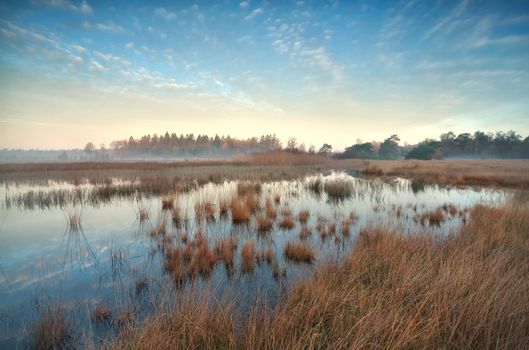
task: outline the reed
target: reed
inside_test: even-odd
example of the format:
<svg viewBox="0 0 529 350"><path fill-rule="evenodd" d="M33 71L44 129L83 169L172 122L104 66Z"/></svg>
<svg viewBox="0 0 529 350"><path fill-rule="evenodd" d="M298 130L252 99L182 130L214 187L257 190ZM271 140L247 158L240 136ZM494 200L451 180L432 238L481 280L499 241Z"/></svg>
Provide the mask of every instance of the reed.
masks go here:
<svg viewBox="0 0 529 350"><path fill-rule="evenodd" d="M286 258L293 261L297 262L301 262L310 263L314 260L315 256L314 251L310 245L306 243L300 243L288 242L284 248L284 253Z"/></svg>
<svg viewBox="0 0 529 350"><path fill-rule="evenodd" d="M109 321L111 318L112 314L112 310L108 307L102 302L100 302L92 312L91 314L91 318L95 321L101 323L99 322Z"/></svg>
<svg viewBox="0 0 529 350"><path fill-rule="evenodd" d="M29 342L29 348L34 349L60 349L75 348L75 338L72 329L70 320L65 314L63 307L59 305L57 306L48 306L43 310L39 310L38 318L30 327Z"/></svg>
<svg viewBox="0 0 529 350"><path fill-rule="evenodd" d="M251 214L250 210L249 210L244 202L243 202L238 198L233 198L231 202L231 207L232 219L233 223L245 223L249 222Z"/></svg>
<svg viewBox="0 0 529 350"><path fill-rule="evenodd" d="M272 220L266 216L262 215L256 218L258 232L267 232L271 230L273 226L273 220Z"/></svg>
<svg viewBox="0 0 529 350"><path fill-rule="evenodd" d="M307 210L303 210L298 213L298 220L303 224L307 222L310 216L310 212Z"/></svg>
<svg viewBox="0 0 529 350"><path fill-rule="evenodd" d="M247 273L252 272L255 267L255 245L253 241L247 241L243 244L241 252L241 270L243 273Z"/></svg>

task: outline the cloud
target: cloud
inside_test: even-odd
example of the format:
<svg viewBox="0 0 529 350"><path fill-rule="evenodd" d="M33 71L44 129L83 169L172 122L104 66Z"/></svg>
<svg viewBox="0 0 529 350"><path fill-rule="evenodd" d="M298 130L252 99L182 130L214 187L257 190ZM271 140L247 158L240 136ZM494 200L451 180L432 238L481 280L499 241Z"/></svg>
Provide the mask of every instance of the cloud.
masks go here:
<svg viewBox="0 0 529 350"><path fill-rule="evenodd" d="M240 3L240 7L243 8L247 8L249 5L249 1L243 1Z"/></svg>
<svg viewBox="0 0 529 350"><path fill-rule="evenodd" d="M489 38L485 37L480 39L475 42L473 46L477 48L492 45L529 45L529 35L509 35L504 37L494 38Z"/></svg>
<svg viewBox="0 0 529 350"><path fill-rule="evenodd" d="M176 18L176 14L167 10L164 8L156 8L154 12L157 16L164 18L164 19L169 21L174 19Z"/></svg>
<svg viewBox="0 0 529 350"><path fill-rule="evenodd" d="M65 9L86 14L92 14L92 9L85 0L77 5L73 4L70 0L38 0L34 2L41 5L54 7L62 9Z"/></svg>
<svg viewBox="0 0 529 350"><path fill-rule="evenodd" d="M94 51L94 55L107 62L111 62L120 63L125 65L129 65L132 64L128 61L118 56L117 56L110 54L105 54L99 51Z"/></svg>
<svg viewBox="0 0 529 350"><path fill-rule="evenodd" d="M442 19L428 31L426 33L424 36L424 40L429 38L442 28L446 26L451 22L455 20L463 14L468 6L469 0L463 0L454 8L450 14Z"/></svg>
<svg viewBox="0 0 529 350"><path fill-rule="evenodd" d="M251 20L257 16L265 12L264 11L262 8L258 8L256 9L255 9L248 15L243 19L247 20Z"/></svg>
<svg viewBox="0 0 529 350"><path fill-rule="evenodd" d="M134 43L132 42L128 42L125 46L126 49L132 49L134 47Z"/></svg>
<svg viewBox="0 0 529 350"><path fill-rule="evenodd" d="M86 29L96 29L98 30L116 34L125 33L126 33L125 29L122 27L111 22L103 23L93 23L85 21L82 26Z"/></svg>
<svg viewBox="0 0 529 350"><path fill-rule="evenodd" d="M79 45L74 45L76 44L70 46L72 47L72 48L79 52L84 54L87 53L87 50L83 47Z"/></svg>

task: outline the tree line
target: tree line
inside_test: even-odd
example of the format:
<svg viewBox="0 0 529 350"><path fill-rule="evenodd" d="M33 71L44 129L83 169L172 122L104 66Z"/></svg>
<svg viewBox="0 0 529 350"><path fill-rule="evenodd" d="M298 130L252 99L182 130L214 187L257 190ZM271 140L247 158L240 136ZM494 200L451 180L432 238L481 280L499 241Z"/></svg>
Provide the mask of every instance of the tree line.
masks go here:
<svg viewBox="0 0 529 350"><path fill-rule="evenodd" d="M473 133L462 133L457 135L451 131L440 135L439 139L428 138L415 145L408 145L400 146L400 139L397 135L393 135L380 142L375 141L369 142L358 141L341 152L333 152L333 146L325 142L319 149L312 145L307 148L304 143L299 144L296 138L290 137L285 145L274 135L265 135L243 139L227 136L216 135L212 138L207 135L179 134L166 132L162 135L145 135L139 138L130 137L122 140L113 141L107 150L103 144L99 150L91 142L85 146L84 151L88 158L117 157L151 156L169 157L173 156L188 157L196 156L200 157L229 156L235 154L246 154L281 150L294 153L303 153L318 154L341 159L353 158L364 159L432 159L455 158L529 158L529 137L524 138L515 131L488 133L477 131Z"/></svg>

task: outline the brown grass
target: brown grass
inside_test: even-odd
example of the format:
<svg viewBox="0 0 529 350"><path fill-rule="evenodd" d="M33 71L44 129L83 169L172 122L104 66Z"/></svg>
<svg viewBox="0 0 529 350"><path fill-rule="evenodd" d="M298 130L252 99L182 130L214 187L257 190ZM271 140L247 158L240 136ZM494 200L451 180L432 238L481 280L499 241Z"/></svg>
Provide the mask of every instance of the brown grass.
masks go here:
<svg viewBox="0 0 529 350"><path fill-rule="evenodd" d="M236 238L232 237L231 238L218 242L215 248L216 253L222 261L223 261L227 271L232 274L234 268L234 264L235 252L237 248L238 242Z"/></svg>
<svg viewBox="0 0 529 350"><path fill-rule="evenodd" d="M267 199L265 205L266 212L266 216L270 219L274 220L276 218L277 214L277 212L273 205L270 199Z"/></svg>
<svg viewBox="0 0 529 350"><path fill-rule="evenodd" d="M257 223L257 227L258 231L263 232L267 232L271 230L273 226L273 220L271 219L266 216L261 215L256 218Z"/></svg>
<svg viewBox="0 0 529 350"><path fill-rule="evenodd" d="M444 221L445 217L444 212L441 208L436 208L438 209L420 215L419 220L422 225L425 225L427 220L429 224L431 226L440 226L440 224Z"/></svg>
<svg viewBox="0 0 529 350"><path fill-rule="evenodd" d="M417 179L426 184L434 184L464 186L486 186L516 188L529 188L529 160L441 160L423 161L419 160L377 161L348 160L347 163L353 168L366 175L386 176L399 176L411 179Z"/></svg>
<svg viewBox="0 0 529 350"><path fill-rule="evenodd" d="M173 208L174 202L174 198L170 197L165 197L167 198L162 198L162 209L164 210L168 210Z"/></svg>
<svg viewBox="0 0 529 350"><path fill-rule="evenodd" d="M293 228L294 228L295 224L294 221L291 216L284 216L280 222L279 223L279 227L283 229L287 229L289 230Z"/></svg>
<svg viewBox="0 0 529 350"><path fill-rule="evenodd" d="M103 303L101 301L92 312L91 317L94 321L99 322L109 321L112 316L112 310Z"/></svg>
<svg viewBox="0 0 529 350"><path fill-rule="evenodd" d="M46 309L39 312L39 317L30 328L29 348L34 349L62 349L75 348L74 338L72 334L70 321L66 316L62 307L60 306L48 306Z"/></svg>
<svg viewBox="0 0 529 350"><path fill-rule="evenodd" d="M314 251L310 245L306 243L298 243L288 242L284 248L284 253L286 258L292 260L296 262L302 262L311 263L314 259L314 255L315 257Z"/></svg>
<svg viewBox="0 0 529 350"><path fill-rule="evenodd" d="M166 231L166 225L164 224L159 224L151 229L149 234L150 234L151 237L159 237L165 235Z"/></svg>
<svg viewBox="0 0 529 350"><path fill-rule="evenodd" d="M307 210L301 210L298 215L298 219L300 222L301 223L306 223L308 220L310 216L310 212Z"/></svg>
<svg viewBox="0 0 529 350"><path fill-rule="evenodd" d="M109 346L114 349L129 348L184 348L305 349L319 348L340 349L525 349L529 348L529 226L529 206L513 204L502 208L475 206L467 223L458 233L442 238L423 234L411 235L374 228L362 231L357 243L345 261L319 266L310 279L298 282L271 311L257 307L247 315L237 315L230 304L191 302L187 300L174 312L156 318L121 336Z"/></svg>
<svg viewBox="0 0 529 350"><path fill-rule="evenodd" d="M306 226L303 226L299 234L299 238L303 240L306 239L311 236L312 232L311 229Z"/></svg>
<svg viewBox="0 0 529 350"><path fill-rule="evenodd" d="M255 246L253 241L247 241L243 244L241 252L241 271L245 273L252 272L255 267Z"/></svg>
<svg viewBox="0 0 529 350"><path fill-rule="evenodd" d="M233 223L247 223L250 219L251 213L244 202L243 202L238 198L233 198L231 202L231 206L232 218Z"/></svg>

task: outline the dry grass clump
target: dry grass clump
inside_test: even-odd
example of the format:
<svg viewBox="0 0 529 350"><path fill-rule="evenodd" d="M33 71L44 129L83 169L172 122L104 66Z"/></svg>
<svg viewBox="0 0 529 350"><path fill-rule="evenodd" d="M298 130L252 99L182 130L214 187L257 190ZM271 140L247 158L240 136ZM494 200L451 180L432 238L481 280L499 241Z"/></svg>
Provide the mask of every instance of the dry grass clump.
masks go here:
<svg viewBox="0 0 529 350"><path fill-rule="evenodd" d="M179 225L181 222L182 221L181 212L180 208L178 206L174 206L171 212L172 220L175 225Z"/></svg>
<svg viewBox="0 0 529 350"><path fill-rule="evenodd" d="M436 210L429 212L420 215L419 220L422 225L425 225L427 220L429 224L431 226L440 226L440 224L444 221L445 217L444 212L441 208L437 208Z"/></svg>
<svg viewBox="0 0 529 350"><path fill-rule="evenodd" d="M383 169L378 166L373 164L369 164L369 161L365 167L366 168L361 169L360 172L360 173L364 175L377 176L382 176L385 174L384 173Z"/></svg>
<svg viewBox="0 0 529 350"><path fill-rule="evenodd" d="M220 201L219 206L219 212L221 217L225 217L228 215L229 207L230 209L230 204L228 201L222 200L224 201Z"/></svg>
<svg viewBox="0 0 529 350"><path fill-rule="evenodd" d="M70 321L66 316L62 307L60 306L49 306L44 310L39 312L38 319L30 326L29 343L29 349L64 349L75 348L75 340L72 333Z"/></svg>
<svg viewBox="0 0 529 350"><path fill-rule="evenodd" d="M259 232L267 232L271 230L273 226L273 220L269 218L266 216L261 215L256 218L257 224L257 228Z"/></svg>
<svg viewBox="0 0 529 350"><path fill-rule="evenodd" d="M277 205L279 205L281 201L281 196L280 194L276 194L274 197L274 203Z"/></svg>
<svg viewBox="0 0 529 350"><path fill-rule="evenodd" d="M280 222L279 223L279 227L283 229L287 229L289 230L293 228L294 228L295 224L294 221L291 216L284 216Z"/></svg>
<svg viewBox="0 0 529 350"><path fill-rule="evenodd" d="M304 240L311 236L312 232L310 228L306 226L303 226L299 234L299 238L303 240Z"/></svg>
<svg viewBox="0 0 529 350"><path fill-rule="evenodd" d="M307 210L301 210L298 215L298 219L300 222L301 223L306 223L308 220L310 216L310 212Z"/></svg>
<svg viewBox="0 0 529 350"><path fill-rule="evenodd" d="M245 273L252 272L255 267L255 246L253 241L247 241L243 244L241 252L241 271Z"/></svg>
<svg viewBox="0 0 529 350"><path fill-rule="evenodd" d="M99 322L109 321L112 315L112 310L103 303L101 301L92 312L91 317L94 321Z"/></svg>
<svg viewBox="0 0 529 350"><path fill-rule="evenodd" d="M247 195L246 193L245 202L246 206L251 213L255 213L260 207L259 197L255 195L252 193L248 193Z"/></svg>
<svg viewBox="0 0 529 350"><path fill-rule="evenodd" d="M346 179L335 179L326 181L323 187L324 190L327 194L330 199L337 200L342 200L350 197L352 193L353 189L353 184L350 180Z"/></svg>
<svg viewBox="0 0 529 350"><path fill-rule="evenodd" d="M162 223L152 228L149 233L151 237L159 237L165 235L166 231L166 227L165 223Z"/></svg>
<svg viewBox="0 0 529 350"><path fill-rule="evenodd" d="M265 203L266 215L268 218L274 220L276 217L277 216L277 212L272 203L270 199L267 199Z"/></svg>
<svg viewBox="0 0 529 350"><path fill-rule="evenodd" d="M459 209L453 204L452 203L448 204L444 204L442 207L442 208L445 212L451 214L449 215L453 217L455 216L459 213Z"/></svg>
<svg viewBox="0 0 529 350"><path fill-rule="evenodd" d="M149 212L146 208L142 207L141 206L138 210L138 218L140 222L143 222L149 219Z"/></svg>
<svg viewBox="0 0 529 350"><path fill-rule="evenodd" d="M378 229L362 230L357 243L347 258L341 262L319 266L311 278L298 282L280 301L270 313L258 307L241 318L228 306L187 301L174 312L148 322L140 328L120 336L118 340L111 344L111 348L199 348L304 349L308 348L351 349L375 348L385 349L529 349L529 207L525 204L494 208L477 205L472 211L470 220L458 233L442 238L422 234L412 235ZM240 323L234 327L236 318Z"/></svg>
<svg viewBox="0 0 529 350"><path fill-rule="evenodd" d="M167 198L162 198L162 210L168 210L173 208L174 202L174 198L172 197L165 197Z"/></svg>
<svg viewBox="0 0 529 350"><path fill-rule="evenodd" d="M234 264L235 252L238 246L238 242L236 238L232 237L231 238L224 240L218 242L215 248L215 251L218 257L223 261L227 271L232 274L234 269Z"/></svg>
<svg viewBox="0 0 529 350"><path fill-rule="evenodd" d="M182 247L172 247L165 251L165 269L171 273L175 283L182 284L188 278L194 278L200 276L209 277L212 272L216 263L225 258L228 259L224 262L228 265L233 265L233 257L229 257L224 250L224 246L221 247L217 246L214 249L210 247L207 239L203 235L199 235L195 239L188 241L186 245Z"/></svg>
<svg viewBox="0 0 529 350"><path fill-rule="evenodd" d="M232 218L233 223L247 223L250 219L251 213L245 203L240 200L240 198L233 198L231 202L231 206Z"/></svg>
<svg viewBox="0 0 529 350"><path fill-rule="evenodd" d="M288 242L284 248L284 253L286 258L292 260L296 262L300 262L311 263L314 259L315 256L314 251L310 245L306 243L298 243Z"/></svg>
<svg viewBox="0 0 529 350"><path fill-rule="evenodd" d="M266 261L268 264L272 264L274 260L274 253L272 249L270 248L265 249L267 250L257 252L256 255L256 260L259 265L262 261Z"/></svg>
<svg viewBox="0 0 529 350"><path fill-rule="evenodd" d="M195 216L198 221L202 220L202 218L204 218L209 221L214 221L215 219L215 207L212 203L208 202L199 202L195 204Z"/></svg>
<svg viewBox="0 0 529 350"><path fill-rule="evenodd" d="M243 181L245 182L238 182L237 185L237 192L238 196L245 196L249 194L259 194L261 190L261 183L259 182Z"/></svg>

